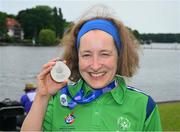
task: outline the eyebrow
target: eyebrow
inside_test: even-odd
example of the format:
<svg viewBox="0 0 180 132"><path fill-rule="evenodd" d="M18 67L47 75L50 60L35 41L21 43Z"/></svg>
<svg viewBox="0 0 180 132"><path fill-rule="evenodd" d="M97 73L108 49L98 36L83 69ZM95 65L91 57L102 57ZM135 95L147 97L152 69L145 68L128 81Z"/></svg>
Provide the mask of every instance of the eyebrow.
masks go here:
<svg viewBox="0 0 180 132"><path fill-rule="evenodd" d="M92 52L88 50L82 50L84 51L80 51L79 54L90 53Z"/></svg>
<svg viewBox="0 0 180 132"><path fill-rule="evenodd" d="M80 53L85 52L92 52L89 50L84 50L80 51Z"/></svg>
<svg viewBox="0 0 180 132"><path fill-rule="evenodd" d="M104 50L100 50L100 52L105 52L112 53L113 51L106 49L102 49ZM82 50L84 51L80 51L80 53L91 53L91 51L89 50Z"/></svg>
<svg viewBox="0 0 180 132"><path fill-rule="evenodd" d="M107 52L112 53L112 50L104 49L105 50L101 50L101 52Z"/></svg>

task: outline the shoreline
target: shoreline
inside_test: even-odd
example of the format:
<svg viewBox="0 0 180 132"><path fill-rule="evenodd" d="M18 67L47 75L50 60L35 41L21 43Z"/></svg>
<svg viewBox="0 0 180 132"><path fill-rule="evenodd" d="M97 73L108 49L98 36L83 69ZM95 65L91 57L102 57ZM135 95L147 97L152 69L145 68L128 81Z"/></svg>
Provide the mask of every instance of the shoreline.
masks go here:
<svg viewBox="0 0 180 132"><path fill-rule="evenodd" d="M155 103L160 104L172 103L176 103L179 102L180 104L180 100L170 100L168 101L158 101Z"/></svg>

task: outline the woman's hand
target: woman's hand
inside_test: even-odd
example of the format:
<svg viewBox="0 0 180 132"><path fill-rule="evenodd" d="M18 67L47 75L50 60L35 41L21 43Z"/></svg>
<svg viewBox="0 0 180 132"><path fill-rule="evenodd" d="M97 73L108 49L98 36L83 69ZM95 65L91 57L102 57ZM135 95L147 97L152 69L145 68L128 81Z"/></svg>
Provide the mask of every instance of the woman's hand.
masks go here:
<svg viewBox="0 0 180 132"><path fill-rule="evenodd" d="M67 80L66 80L63 82L59 83L54 81L51 77L50 72L52 68L56 63L56 61L60 60L57 58L55 59L53 59L47 63L43 65L43 68L39 75L37 77L38 85L38 89L37 93L43 96L48 96L53 95L60 89L67 84ZM66 62L64 61L63 61L64 63Z"/></svg>

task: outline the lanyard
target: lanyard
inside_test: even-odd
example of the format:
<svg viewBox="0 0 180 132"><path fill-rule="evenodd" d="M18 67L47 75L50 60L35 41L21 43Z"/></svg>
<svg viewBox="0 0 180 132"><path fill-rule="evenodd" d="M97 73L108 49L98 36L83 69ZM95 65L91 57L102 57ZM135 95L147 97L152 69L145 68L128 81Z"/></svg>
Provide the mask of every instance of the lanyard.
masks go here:
<svg viewBox="0 0 180 132"><path fill-rule="evenodd" d="M74 97L72 97L68 90L68 86L66 86L60 90L60 99L61 105L69 107L71 109L72 109L78 104L85 104L90 102L94 100L103 94L107 92L112 90L115 86L116 88L116 82L115 80L108 85L100 89L91 89L93 90L89 93L91 94L85 95L85 93L82 87L81 88Z"/></svg>

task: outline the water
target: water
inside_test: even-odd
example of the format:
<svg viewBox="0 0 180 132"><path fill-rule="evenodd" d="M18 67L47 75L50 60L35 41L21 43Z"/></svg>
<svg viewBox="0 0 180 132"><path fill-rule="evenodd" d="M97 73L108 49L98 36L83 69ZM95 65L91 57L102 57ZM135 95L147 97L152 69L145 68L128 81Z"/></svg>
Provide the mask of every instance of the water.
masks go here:
<svg viewBox="0 0 180 132"><path fill-rule="evenodd" d="M51 59L58 56L62 56L62 48L54 47L17 47L10 46L6 47L0 47L0 101L8 97L14 100L19 100L21 95L23 92L24 87L26 83L32 82L36 83L36 76L41 70L42 65L49 61ZM156 101L180 100L180 81L179 83L180 77L180 50L172 50L175 48L167 49L167 50L163 48L163 50L157 49L145 49L141 55L140 68L138 72L133 78L128 81L128 84L136 87L142 90L146 93L151 95Z"/></svg>
<svg viewBox="0 0 180 132"><path fill-rule="evenodd" d="M32 82L36 83L36 77L37 75L41 70L42 65L48 62L49 60L62 54L62 52L61 48L55 47L15 47L10 46L6 47L0 47L0 100L2 100L7 97L14 99L19 100L24 88L26 83Z"/></svg>
<svg viewBox="0 0 180 132"><path fill-rule="evenodd" d="M140 68L137 74L133 78L130 82L134 86L141 89L146 93L151 95L156 101L165 101L176 100L180 100L180 50L163 50L155 49L157 50L150 49L146 49L141 57Z"/></svg>

